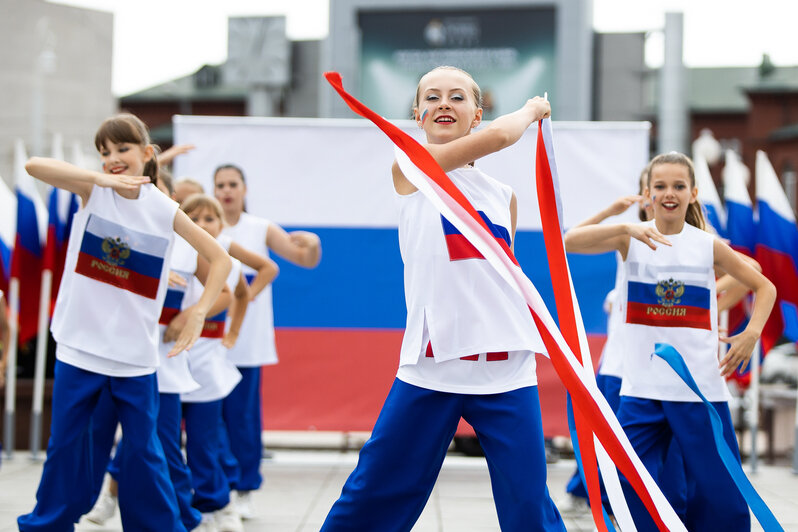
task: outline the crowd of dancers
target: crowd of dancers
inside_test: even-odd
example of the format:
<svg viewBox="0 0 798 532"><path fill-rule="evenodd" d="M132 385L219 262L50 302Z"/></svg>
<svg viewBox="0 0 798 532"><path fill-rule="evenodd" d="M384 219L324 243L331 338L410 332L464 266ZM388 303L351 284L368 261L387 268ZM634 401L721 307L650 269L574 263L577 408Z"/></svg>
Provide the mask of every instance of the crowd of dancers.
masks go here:
<svg viewBox="0 0 798 532"><path fill-rule="evenodd" d="M245 212L245 170L223 163L213 173L213 195L206 195L198 182L186 178L172 184L141 120L129 114L108 118L98 130L94 141L104 166L98 173L55 160L32 157L25 169L36 178L79 195L82 206L75 216L51 329L57 344L50 441L33 512L17 518L20 531L67 531L82 517L104 523L118 508L126 531L242 530L242 520L252 516L251 493L261 487L261 367L276 362L270 284L279 273L269 251L308 269L321 261L321 242L313 232L286 232L276 224ZM522 298L504 285L503 279L416 187L396 161L392 166L408 316L397 375L371 435L322 528L324 532L410 531L425 506L460 418L471 423L485 452L500 525L503 531L566 530L546 486L546 463L537 387L535 354L546 350ZM565 241L568 251L587 253L618 252L619 272L608 345L616 346L599 373L611 375L604 390L631 442L655 481L662 482L666 458L681 463L673 489L664 492L689 530L750 530L747 507L717 455L703 404L661 360L649 356L658 342L669 342L681 352L701 389L721 415L728 444L736 451L724 376L748 360L775 298L773 284L704 227L692 163L684 154L670 153L654 157L642 175L640 195L618 201L610 215L637 203L645 206L643 223L599 224L601 215L569 231ZM516 143L530 125L550 115L549 102L538 96L481 129L482 96L471 75L454 67L438 67L420 78L413 106L414 119L426 136L426 149L480 214L498 240L514 247L518 206L513 190L479 169L479 159ZM754 291L753 313L746 330L730 339L728 355L718 361L718 294L731 290L715 278L727 274L736 291ZM625 480L623 484L638 531L657 528ZM181 448L182 425L186 436L185 454ZM112 453L119 424L122 436Z"/></svg>

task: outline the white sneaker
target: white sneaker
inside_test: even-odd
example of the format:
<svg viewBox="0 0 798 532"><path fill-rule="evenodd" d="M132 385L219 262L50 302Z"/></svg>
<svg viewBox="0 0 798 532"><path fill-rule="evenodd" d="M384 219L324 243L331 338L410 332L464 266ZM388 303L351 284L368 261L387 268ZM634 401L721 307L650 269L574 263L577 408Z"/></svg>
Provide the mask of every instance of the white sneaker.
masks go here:
<svg viewBox="0 0 798 532"><path fill-rule="evenodd" d="M86 520L99 525L103 525L114 516L118 503L117 497L113 496L105 489L103 489L100 494L92 510L85 516Z"/></svg>
<svg viewBox="0 0 798 532"><path fill-rule="evenodd" d="M241 519L245 520L254 518L254 513L252 503L251 491L237 491L235 499L235 508Z"/></svg>
<svg viewBox="0 0 798 532"><path fill-rule="evenodd" d="M216 526L219 532L243 532L244 530L241 518L235 508L234 504L231 503L222 509L217 511L214 515Z"/></svg>
<svg viewBox="0 0 798 532"><path fill-rule="evenodd" d="M566 516L576 516L590 514L590 508L587 502L587 499L568 494L566 496L555 503L560 513Z"/></svg>
<svg viewBox="0 0 798 532"><path fill-rule="evenodd" d="M199 525L192 530L192 532L218 532L218 529L216 525L214 513L202 513L202 519Z"/></svg>

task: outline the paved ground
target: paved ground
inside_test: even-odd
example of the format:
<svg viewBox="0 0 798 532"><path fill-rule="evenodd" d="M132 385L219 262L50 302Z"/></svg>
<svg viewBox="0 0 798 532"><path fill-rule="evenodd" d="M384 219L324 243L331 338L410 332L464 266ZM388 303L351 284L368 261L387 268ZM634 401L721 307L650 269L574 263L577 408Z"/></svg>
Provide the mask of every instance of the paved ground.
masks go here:
<svg viewBox="0 0 798 532"><path fill-rule="evenodd" d="M316 532L356 462L356 451L277 450L272 459L263 461L262 468L266 482L255 498L259 517L244 523L247 532ZM491 496L488 474L484 459L451 455L447 458L432 496L413 532L486 532L500 530ZM42 464L18 452L13 459L4 461L0 470L0 532L16 530L15 517L33 507ZM753 483L787 531L798 532L798 477L787 467L761 466L758 473L750 477ZM563 501L564 486L574 467L573 460L561 460L549 466L549 488L556 501ZM564 515L568 531L593 531L589 515ZM82 532L119 532L121 528L118 516L105 528L83 523L76 529Z"/></svg>

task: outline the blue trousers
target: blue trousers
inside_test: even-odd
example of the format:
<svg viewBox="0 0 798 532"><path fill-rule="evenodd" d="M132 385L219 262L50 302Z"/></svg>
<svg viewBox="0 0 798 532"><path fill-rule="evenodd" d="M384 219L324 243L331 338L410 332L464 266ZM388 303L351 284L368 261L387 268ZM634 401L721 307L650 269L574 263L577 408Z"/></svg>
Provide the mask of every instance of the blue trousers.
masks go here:
<svg viewBox="0 0 798 532"><path fill-rule="evenodd" d="M230 488L220 460L221 453L220 430L219 430L222 411L222 400L204 402L183 402L183 416L185 420L186 439L186 454L194 491L192 506L203 513L214 512L227 506L230 501Z"/></svg>
<svg viewBox="0 0 798 532"><path fill-rule="evenodd" d="M672 441L676 441L681 449L689 492L686 502L684 524L689 531L721 530L725 532L750 531L751 526L748 506L724 466L716 449L708 413L704 404L696 402L677 402L652 400L622 396L618 418L637 454L656 482L661 483L666 458ZM640 500L625 478L621 476L622 485L638 531L657 531L656 526ZM739 457L739 452L727 402L712 403L722 420L725 439L732 451Z"/></svg>
<svg viewBox="0 0 798 532"><path fill-rule="evenodd" d="M462 416L474 427L487 459L493 493L502 532L564 531L565 527L546 487L546 463L537 387L527 387L504 393L489 395L468 395L438 392L410 385L396 379L376 423L371 437L361 450L357 466L345 483L340 497L330 510L321 532L395 532L411 530L426 504L437 478L447 450Z"/></svg>
<svg viewBox="0 0 798 532"><path fill-rule="evenodd" d="M243 378L234 389L223 401L223 415L229 439L230 449L239 466L238 479L232 486L235 490L244 491L258 490L262 482L260 467L262 452L262 423L260 381L261 367L238 367ZM231 476L235 478L234 474L228 470ZM225 462L230 463L229 458Z"/></svg>
<svg viewBox="0 0 798 532"><path fill-rule="evenodd" d="M230 439L227 430L227 426L222 418L219 425L220 453L220 461L231 490L240 484L240 478L241 470L237 460L231 449Z"/></svg>
<svg viewBox="0 0 798 532"><path fill-rule="evenodd" d="M51 532L72 531L79 518L90 510L97 490L96 479L103 476L95 471L94 446L90 429L92 413L103 390L109 393L125 434L129 437L130 447L121 463L119 497L123 528L128 530L145 531L186 531L178 516L176 496L168 475L168 470L156 432L156 420L158 409L158 394L155 374L140 377L116 378L91 372L57 361L55 367L55 381L53 391L51 433L34 511L17 519L20 531L44 531ZM103 453L106 463L111 450L109 445L97 451Z"/></svg>
<svg viewBox="0 0 798 532"><path fill-rule="evenodd" d="M197 527L201 520L201 513L192 506L192 476L183 456L181 448L181 423L182 417L180 395L176 394L161 393L158 418L157 433L163 447L169 471L169 475L175 490L181 520L188 531ZM108 465L108 473L115 479L119 478L121 459L126 451L125 439L124 434L117 447L117 451L114 457Z"/></svg>

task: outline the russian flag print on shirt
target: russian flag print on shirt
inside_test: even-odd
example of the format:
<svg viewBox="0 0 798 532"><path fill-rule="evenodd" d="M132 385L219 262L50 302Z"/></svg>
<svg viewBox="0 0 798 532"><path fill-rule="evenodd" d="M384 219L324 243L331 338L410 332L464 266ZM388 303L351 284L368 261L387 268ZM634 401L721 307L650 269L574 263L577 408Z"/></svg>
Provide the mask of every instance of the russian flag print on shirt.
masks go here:
<svg viewBox="0 0 798 532"><path fill-rule="evenodd" d="M441 220L445 238L449 254L450 261L470 259L484 259L484 257L464 236L460 231L441 214ZM488 227L496 240L504 248L508 248L511 244L510 234L507 228L493 223L483 211L477 211Z"/></svg>
<svg viewBox="0 0 798 532"><path fill-rule="evenodd" d="M710 290L705 287L687 284L681 281L670 278L656 283L629 281L628 288L627 323L661 327L685 327L711 330L712 326L710 310Z"/></svg>
<svg viewBox="0 0 798 532"><path fill-rule="evenodd" d="M182 303L186 293L187 286L175 285L170 285L167 290L162 311L159 320L159 325L168 325L182 309ZM186 280L190 280L194 273L171 270Z"/></svg>
<svg viewBox="0 0 798 532"><path fill-rule="evenodd" d="M223 338L225 331L225 324L227 315L227 311L225 310L216 315L206 319L200 336L203 338Z"/></svg>
<svg viewBox="0 0 798 532"><path fill-rule="evenodd" d="M167 239L157 236L136 231L92 214L87 223L80 250L75 271L79 274L121 288L150 299L156 299L165 256L170 243Z"/></svg>

